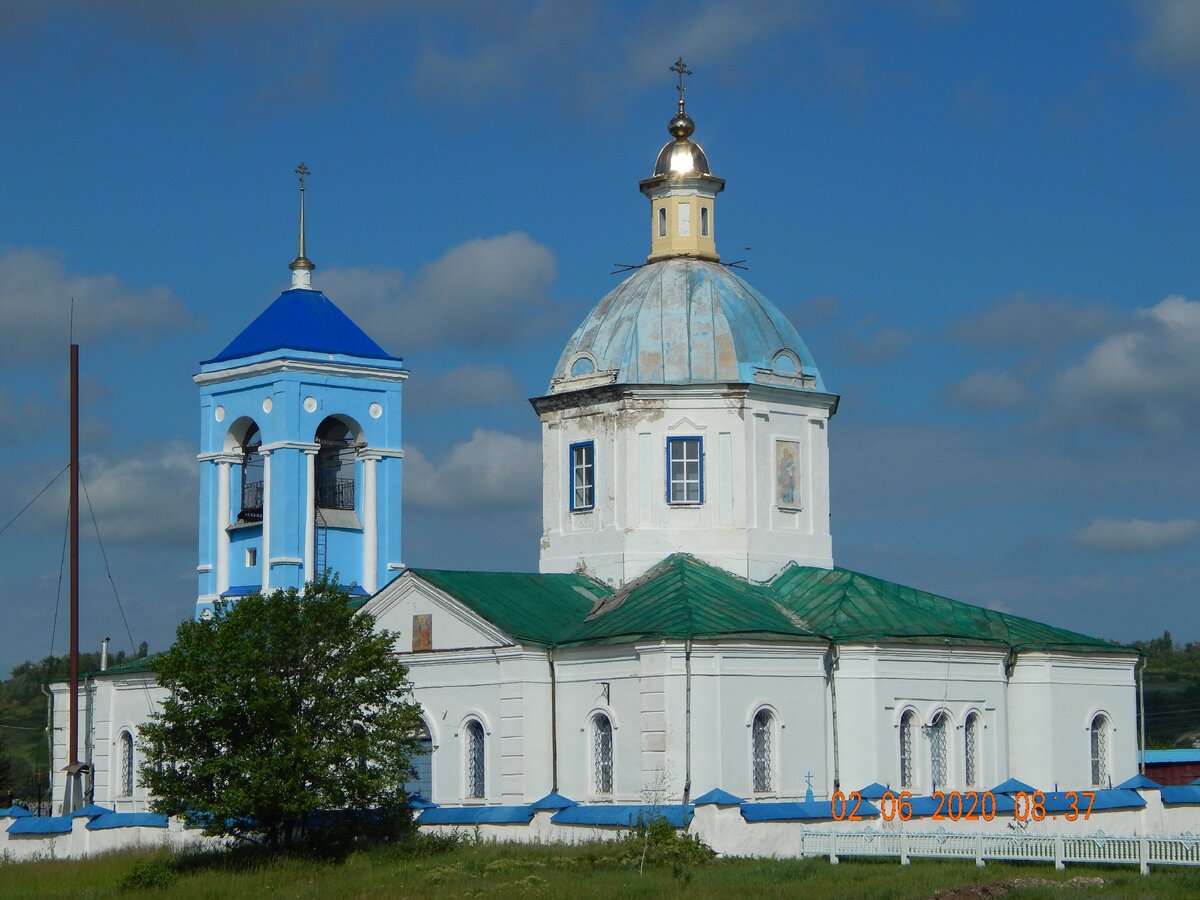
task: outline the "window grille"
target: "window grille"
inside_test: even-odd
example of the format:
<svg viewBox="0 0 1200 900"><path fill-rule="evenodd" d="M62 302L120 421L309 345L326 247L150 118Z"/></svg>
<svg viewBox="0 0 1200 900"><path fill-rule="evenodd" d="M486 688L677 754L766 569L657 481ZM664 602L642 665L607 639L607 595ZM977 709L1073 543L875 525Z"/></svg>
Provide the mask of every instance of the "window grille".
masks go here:
<svg viewBox="0 0 1200 900"><path fill-rule="evenodd" d="M467 746L467 797L474 799L481 799L485 797L485 744L484 733L481 723L473 720L466 725Z"/></svg>
<svg viewBox="0 0 1200 900"><path fill-rule="evenodd" d="M753 788L754 792L770 792L773 788L773 774L772 770L773 756L773 726L772 717L769 711L763 709L755 717L752 728Z"/></svg>
<svg viewBox="0 0 1200 900"><path fill-rule="evenodd" d="M594 507L595 488L594 471L594 443L589 441L571 445L571 469L572 485L571 510L586 510Z"/></svg>
<svg viewBox="0 0 1200 900"><path fill-rule="evenodd" d="M700 437L668 438L668 502L674 504L688 503L693 504L702 502L701 446L702 442Z"/></svg>
<svg viewBox="0 0 1200 900"><path fill-rule="evenodd" d="M931 784L934 789L944 788L947 782L948 759L947 746L947 717L945 713L938 713L928 728L928 735L930 743L930 770Z"/></svg>
<svg viewBox="0 0 1200 900"><path fill-rule="evenodd" d="M901 719L899 740L900 760L900 785L904 788L911 788L913 784L913 742L912 738L914 714L910 711L904 714Z"/></svg>
<svg viewBox="0 0 1200 900"><path fill-rule="evenodd" d="M978 781L978 743L979 715L971 714L966 721L964 729L965 781L967 787L977 786Z"/></svg>
<svg viewBox="0 0 1200 900"><path fill-rule="evenodd" d="M134 794L134 749L132 735L127 731L123 731L120 738L121 748L121 796L130 797Z"/></svg>
<svg viewBox="0 0 1200 900"><path fill-rule="evenodd" d="M1104 716L1098 715L1093 720L1090 727L1091 770L1091 780L1093 785L1102 786L1107 782L1108 775L1107 756L1107 722Z"/></svg>
<svg viewBox="0 0 1200 900"><path fill-rule="evenodd" d="M257 425L250 425L242 443L241 490L241 500L238 518L239 522L254 522L263 520L264 476L265 469L264 458L261 453L262 437L261 432Z"/></svg>
<svg viewBox="0 0 1200 900"><path fill-rule="evenodd" d="M613 790L613 736L611 723L607 716L600 714L595 717L593 725L593 771L594 789L596 794L611 794Z"/></svg>

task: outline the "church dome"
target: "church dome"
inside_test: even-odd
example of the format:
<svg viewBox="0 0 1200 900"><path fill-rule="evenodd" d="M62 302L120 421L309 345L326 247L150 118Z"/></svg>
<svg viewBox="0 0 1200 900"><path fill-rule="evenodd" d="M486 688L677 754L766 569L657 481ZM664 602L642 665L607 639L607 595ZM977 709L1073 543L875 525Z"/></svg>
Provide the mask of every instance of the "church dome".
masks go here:
<svg viewBox="0 0 1200 900"><path fill-rule="evenodd" d="M824 392L824 384L811 354L793 325L775 305L722 264L689 257L674 257L645 265L606 296L583 321L567 344L555 369L550 392L568 391L603 383L646 384L762 383Z"/></svg>

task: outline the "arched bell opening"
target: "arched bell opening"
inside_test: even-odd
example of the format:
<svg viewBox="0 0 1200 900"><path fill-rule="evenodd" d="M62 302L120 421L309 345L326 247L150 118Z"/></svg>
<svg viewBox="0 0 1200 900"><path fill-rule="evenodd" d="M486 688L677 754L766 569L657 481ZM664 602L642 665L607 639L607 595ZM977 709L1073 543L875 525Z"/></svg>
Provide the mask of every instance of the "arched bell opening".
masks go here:
<svg viewBox="0 0 1200 900"><path fill-rule="evenodd" d="M319 445L316 461L316 506L322 509L354 511L355 507L355 475L357 451L361 443L357 427L339 417L327 417L316 430L316 441Z"/></svg>
<svg viewBox="0 0 1200 900"><path fill-rule="evenodd" d="M257 424L250 422L241 440L239 449L242 456L241 471L241 497L238 521L245 523L263 521L265 465L262 453L262 434Z"/></svg>

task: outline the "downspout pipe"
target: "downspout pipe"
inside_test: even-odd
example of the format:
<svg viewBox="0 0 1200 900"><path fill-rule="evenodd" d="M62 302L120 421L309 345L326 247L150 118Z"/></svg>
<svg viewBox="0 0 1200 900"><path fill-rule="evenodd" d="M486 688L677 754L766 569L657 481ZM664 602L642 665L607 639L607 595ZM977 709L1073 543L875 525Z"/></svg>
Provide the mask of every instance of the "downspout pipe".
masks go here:
<svg viewBox="0 0 1200 900"><path fill-rule="evenodd" d="M840 653L836 643L830 641L825 658L825 665L830 689L833 768L833 792L840 791L840 761L837 701L835 672L839 665L840 659Z"/></svg>
<svg viewBox="0 0 1200 900"><path fill-rule="evenodd" d="M551 793L557 793L559 789L558 771L557 713L556 692L556 675L554 653L554 647L549 647L547 652L550 686L551 751L552 763L552 782Z"/></svg>
<svg viewBox="0 0 1200 900"><path fill-rule="evenodd" d="M52 809L53 795L52 797L53 785L54 759L53 742L54 738L53 717L53 694L44 682L39 686L46 698L47 718L46 732L47 744L47 759L46 776L48 780L47 791L47 807ZM43 814L39 806L38 815Z"/></svg>
<svg viewBox="0 0 1200 900"><path fill-rule="evenodd" d="M685 642L685 778L682 803L686 805L690 802L692 758L692 674L691 665L692 641L689 637Z"/></svg>
<svg viewBox="0 0 1200 900"><path fill-rule="evenodd" d="M1139 665L1135 671L1137 679L1138 699L1139 739L1139 773L1145 776L1145 750L1146 746L1145 733L1144 681L1144 675L1149 656L1143 655Z"/></svg>

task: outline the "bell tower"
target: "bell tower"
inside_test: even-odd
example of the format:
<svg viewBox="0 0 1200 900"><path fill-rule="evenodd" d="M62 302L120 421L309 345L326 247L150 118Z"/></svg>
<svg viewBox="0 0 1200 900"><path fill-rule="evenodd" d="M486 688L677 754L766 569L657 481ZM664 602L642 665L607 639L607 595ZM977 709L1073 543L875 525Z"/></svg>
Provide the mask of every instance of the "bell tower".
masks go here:
<svg viewBox="0 0 1200 900"><path fill-rule="evenodd" d="M401 405L403 384L408 375L400 358L388 354L311 283L315 265L306 257L304 213L307 167L299 165L300 203L298 255L290 265L292 285L217 355L203 362L194 379L200 389L200 509L197 616L203 616L217 600L303 585L328 572L360 594L371 595L401 569Z"/></svg>

